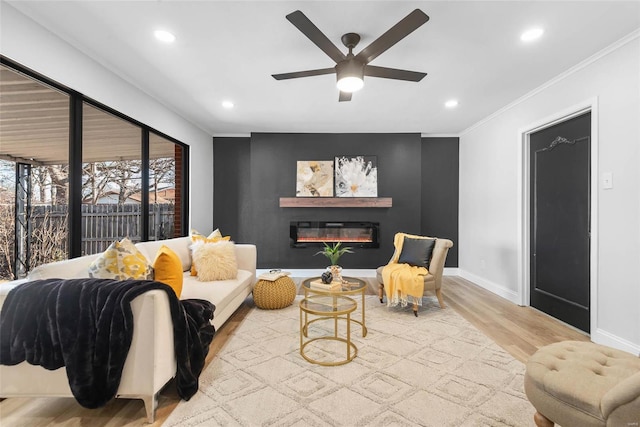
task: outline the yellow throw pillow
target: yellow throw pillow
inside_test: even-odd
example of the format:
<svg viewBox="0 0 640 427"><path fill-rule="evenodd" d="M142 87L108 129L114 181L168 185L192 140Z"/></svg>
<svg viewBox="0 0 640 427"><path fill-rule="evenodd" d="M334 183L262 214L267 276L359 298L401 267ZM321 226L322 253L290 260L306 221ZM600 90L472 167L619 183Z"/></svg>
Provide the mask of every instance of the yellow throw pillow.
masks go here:
<svg viewBox="0 0 640 427"><path fill-rule="evenodd" d="M175 292L178 298L180 297L183 286L183 278L182 263L178 255L171 249L165 245L162 245L157 254L153 264L155 274L154 276L155 280L169 285Z"/></svg>
<svg viewBox="0 0 640 427"><path fill-rule="evenodd" d="M88 273L90 278L100 278L120 280L133 279L151 279L153 276L153 269L146 258L127 237L118 242L114 242L97 258L90 264Z"/></svg>
<svg viewBox="0 0 640 427"><path fill-rule="evenodd" d="M192 236L192 241L195 241L194 238L207 238L211 239L219 237L222 237L222 234L218 228L213 231L207 236L205 236L198 231L194 229L191 229L190 234L191 238Z"/></svg>
<svg viewBox="0 0 640 427"><path fill-rule="evenodd" d="M224 280L235 279L237 276L237 263L235 251L235 244L231 241L222 241L215 243L210 243L202 244L195 252L193 256L193 261L198 272L198 280L203 281Z"/></svg>

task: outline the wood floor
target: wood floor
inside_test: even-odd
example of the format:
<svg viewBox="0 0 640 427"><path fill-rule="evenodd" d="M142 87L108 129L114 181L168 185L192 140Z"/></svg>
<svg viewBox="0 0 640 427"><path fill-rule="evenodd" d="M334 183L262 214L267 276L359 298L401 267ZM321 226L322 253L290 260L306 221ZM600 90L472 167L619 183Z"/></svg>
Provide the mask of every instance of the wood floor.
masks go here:
<svg viewBox="0 0 640 427"><path fill-rule="evenodd" d="M518 360L523 362L540 347L555 342L566 340L589 341L588 336L530 307L520 307L477 286L470 282L458 277L445 277L443 287L444 299L449 309L453 309L502 347ZM142 400L115 399L103 408L92 410L82 408L73 398L11 398L0 402L0 423L1 427L86 426L97 427L148 426ZM253 300L249 298L217 332L211 345L207 363L223 348L246 315L253 307ZM156 420L151 426L161 426L179 402L174 383L170 382L160 394ZM375 293L372 285L371 294Z"/></svg>

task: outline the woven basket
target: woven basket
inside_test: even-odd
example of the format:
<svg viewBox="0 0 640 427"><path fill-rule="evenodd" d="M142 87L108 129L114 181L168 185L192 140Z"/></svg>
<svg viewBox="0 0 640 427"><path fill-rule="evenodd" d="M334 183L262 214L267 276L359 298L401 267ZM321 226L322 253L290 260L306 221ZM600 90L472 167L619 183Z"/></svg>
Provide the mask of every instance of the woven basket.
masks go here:
<svg viewBox="0 0 640 427"><path fill-rule="evenodd" d="M273 281L263 280L259 280L253 288L253 296L256 306L262 309L280 309L291 305L295 298L296 292L296 285L290 277L285 276Z"/></svg>

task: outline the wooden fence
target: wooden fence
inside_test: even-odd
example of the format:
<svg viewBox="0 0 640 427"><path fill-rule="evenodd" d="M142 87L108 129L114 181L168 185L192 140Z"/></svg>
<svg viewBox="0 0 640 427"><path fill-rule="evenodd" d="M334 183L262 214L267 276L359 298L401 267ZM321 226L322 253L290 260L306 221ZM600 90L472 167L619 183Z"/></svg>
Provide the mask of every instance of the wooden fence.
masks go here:
<svg viewBox="0 0 640 427"><path fill-rule="evenodd" d="M99 204L95 205L82 205L82 254L92 254L104 251L113 241L127 237L135 243L141 240L140 218L141 214L141 204L126 204L122 205L110 204ZM173 237L174 204L151 204L149 218L149 240L161 240Z"/></svg>
<svg viewBox="0 0 640 427"><path fill-rule="evenodd" d="M127 237L135 243L141 241L141 204L97 204L95 205L82 205L81 229L82 237L82 255L102 252L114 241ZM68 253L67 225L68 205L57 205L55 206L33 206L31 216L30 263L32 268L43 263L66 258ZM149 240L163 240L174 236L174 204L151 204L149 216ZM13 242L13 236L9 229L13 230L13 206L2 205L3 211L8 210L0 218L5 224L0 224L0 229L8 232L1 233L7 241L8 257L0 257L0 278L9 278L10 273L7 258L13 258L12 253L15 249Z"/></svg>

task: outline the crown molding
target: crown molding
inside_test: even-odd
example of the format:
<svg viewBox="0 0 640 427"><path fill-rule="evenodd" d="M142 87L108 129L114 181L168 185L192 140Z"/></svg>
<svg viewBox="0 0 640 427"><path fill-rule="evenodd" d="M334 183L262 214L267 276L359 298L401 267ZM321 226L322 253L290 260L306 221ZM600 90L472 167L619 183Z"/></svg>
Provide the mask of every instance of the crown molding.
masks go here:
<svg viewBox="0 0 640 427"><path fill-rule="evenodd" d="M434 138L457 138L461 135L457 133L421 133L421 137L423 138L427 137Z"/></svg>
<svg viewBox="0 0 640 427"><path fill-rule="evenodd" d="M214 138L246 138L251 137L251 133L215 133L211 136Z"/></svg>

